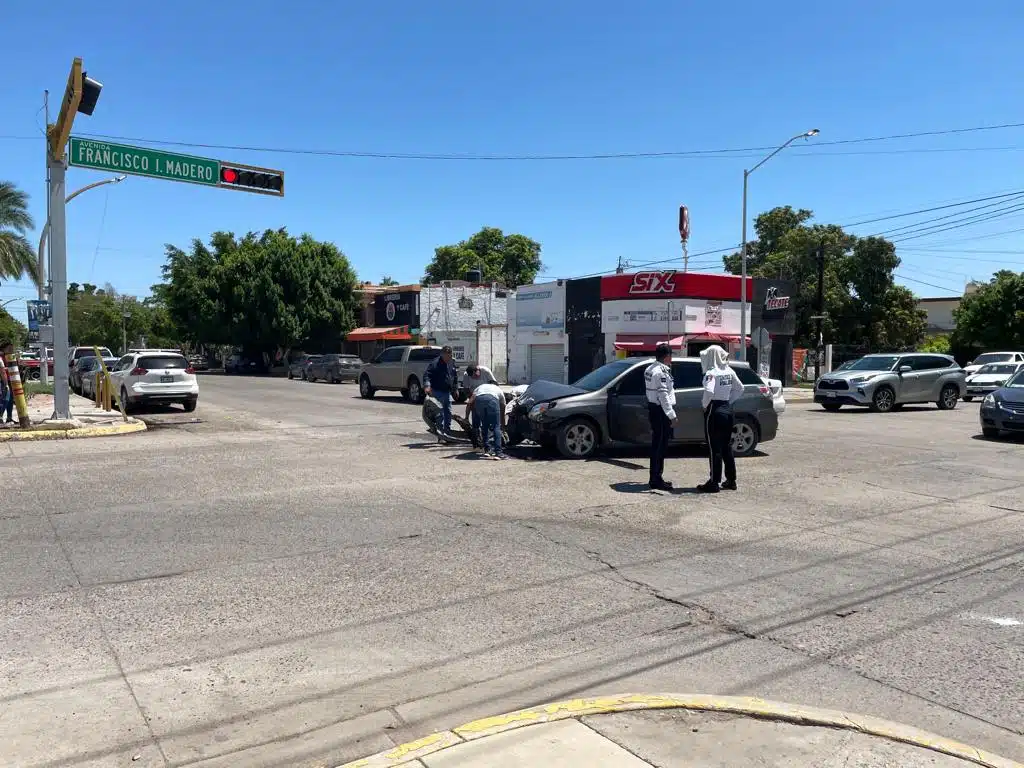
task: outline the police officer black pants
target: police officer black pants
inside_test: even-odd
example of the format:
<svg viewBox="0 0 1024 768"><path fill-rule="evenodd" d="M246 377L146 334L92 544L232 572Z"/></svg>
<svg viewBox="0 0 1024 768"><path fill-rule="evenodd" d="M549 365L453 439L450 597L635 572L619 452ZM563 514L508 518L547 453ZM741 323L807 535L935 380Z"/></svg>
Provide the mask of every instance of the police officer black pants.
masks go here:
<svg viewBox="0 0 1024 768"><path fill-rule="evenodd" d="M732 437L734 422L734 415L730 404L724 401L712 401L705 413L706 436L709 448L710 464L710 482L716 486L722 484L722 471L724 465L725 481L732 484L736 483L736 467L732 449Z"/></svg>
<svg viewBox="0 0 1024 768"><path fill-rule="evenodd" d="M663 476L664 461L672 431L671 422L660 405L652 403L648 403L650 421L652 432L652 441L650 467L649 485L653 487L664 484Z"/></svg>

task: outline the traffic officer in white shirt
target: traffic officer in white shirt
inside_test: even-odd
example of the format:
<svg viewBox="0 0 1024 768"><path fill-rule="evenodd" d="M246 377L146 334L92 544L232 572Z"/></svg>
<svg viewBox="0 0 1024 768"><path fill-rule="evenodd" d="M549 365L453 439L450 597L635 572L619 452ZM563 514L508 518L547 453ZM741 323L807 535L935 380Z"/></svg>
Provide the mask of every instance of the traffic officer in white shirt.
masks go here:
<svg viewBox="0 0 1024 768"><path fill-rule="evenodd" d="M669 344L657 344L655 352L656 361L648 366L644 373L647 403L652 435L649 487L653 490L671 490L673 485L663 479L664 460L673 429L677 422L673 378L671 366L672 352Z"/></svg>
<svg viewBox="0 0 1024 768"><path fill-rule="evenodd" d="M702 404L704 409L706 439L709 447L710 479L705 483L696 487L702 493L716 493L720 490L736 490L736 468L732 450L732 436L734 421L732 405L744 392L744 386L729 365L726 351L718 345L713 345L700 352L701 362L704 373ZM725 483L721 482L723 465L725 473Z"/></svg>

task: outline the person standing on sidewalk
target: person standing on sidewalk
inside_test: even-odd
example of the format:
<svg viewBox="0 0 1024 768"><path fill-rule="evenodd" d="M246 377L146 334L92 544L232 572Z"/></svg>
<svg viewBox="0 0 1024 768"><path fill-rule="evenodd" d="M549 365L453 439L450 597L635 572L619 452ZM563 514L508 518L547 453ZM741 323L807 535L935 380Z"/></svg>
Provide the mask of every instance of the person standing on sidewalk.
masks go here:
<svg viewBox="0 0 1024 768"><path fill-rule="evenodd" d="M452 360L452 348L446 345L442 349L441 354L428 365L424 374L425 382L425 395L434 397L442 406L440 431L438 437L440 442L448 442L451 428L451 401L456 382L457 370Z"/></svg>
<svg viewBox="0 0 1024 768"><path fill-rule="evenodd" d="M491 383L485 383L477 386L471 394L467 404L467 415L472 411L476 422L481 426L481 434L482 454L490 458L501 459L505 458L503 447L502 432L504 424L504 410L505 398L504 393L498 385Z"/></svg>
<svg viewBox="0 0 1024 768"><path fill-rule="evenodd" d="M7 369L2 359L0 359L0 420L4 420L7 423L13 423L14 395ZM2 419L4 414L6 414L6 420Z"/></svg>
<svg viewBox="0 0 1024 768"><path fill-rule="evenodd" d="M651 490L671 490L673 485L663 479L664 461L672 431L677 422L673 378L671 367L672 351L668 344L663 343L657 345L655 352L656 361L646 368L644 374L647 401L652 437L649 483Z"/></svg>
<svg viewBox="0 0 1024 768"><path fill-rule="evenodd" d="M718 345L712 345L701 352L701 361L704 372L702 405L705 413L705 434L709 449L710 479L696 489L703 493L716 493L720 490L736 490L736 468L732 450L732 436L734 421L732 405L744 392L744 386L734 371L730 368L726 351ZM723 466L725 471L725 483L721 482Z"/></svg>

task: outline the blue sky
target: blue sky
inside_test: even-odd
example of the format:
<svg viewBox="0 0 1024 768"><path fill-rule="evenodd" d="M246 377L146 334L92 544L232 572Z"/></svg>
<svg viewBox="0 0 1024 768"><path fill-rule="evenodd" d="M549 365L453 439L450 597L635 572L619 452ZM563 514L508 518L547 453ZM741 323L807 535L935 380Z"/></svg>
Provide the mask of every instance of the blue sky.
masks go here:
<svg viewBox="0 0 1024 768"><path fill-rule="evenodd" d="M1023 188L1024 127L847 145L827 141L1024 122L1019 32L1024 26L1024 6L1011 0L965 5L951 2L767 3L596 2L527 0L504 5L467 1L354 3L178 0L174 5L110 1L89 5L58 1L13 4L4 11L6 77L0 107L0 175L29 191L38 224L45 219L41 102L44 87L58 104L73 55L83 56L88 73L105 84L94 116L77 116L75 133L252 147L403 153L565 155L769 147L812 127L822 135L773 159L751 177L750 216L780 203L811 208L819 221L841 223ZM121 292L144 296L159 276L165 242L183 246L218 229L240 232L281 226L335 242L346 252L362 279L416 281L437 245L456 242L488 224L540 240L549 277L562 277L613 269L619 256L637 263L677 257L676 208L682 202L692 210L691 253L739 243L742 170L763 152L684 158L546 161L455 161L322 157L272 152L182 147L177 151L285 169L287 197L279 199L139 178L87 192L68 206L69 280L112 284ZM944 295L1003 266L1024 270L1024 212L905 243L900 273L918 295ZM104 177L98 172L71 168L69 190ZM31 286L3 284L0 301L33 296ZM862 235L913 222L913 218L853 228ZM717 269L718 257L694 257L695 268ZM24 304L16 300L8 309L24 318Z"/></svg>

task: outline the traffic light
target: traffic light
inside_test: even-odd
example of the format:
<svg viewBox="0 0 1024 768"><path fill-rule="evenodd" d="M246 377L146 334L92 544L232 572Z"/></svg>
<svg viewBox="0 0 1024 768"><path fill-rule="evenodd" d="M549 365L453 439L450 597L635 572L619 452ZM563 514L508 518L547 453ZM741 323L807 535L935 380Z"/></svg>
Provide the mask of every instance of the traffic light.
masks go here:
<svg viewBox="0 0 1024 768"><path fill-rule="evenodd" d="M284 196L284 171L233 164L220 163L219 187L279 196Z"/></svg>
<svg viewBox="0 0 1024 768"><path fill-rule="evenodd" d="M82 72L82 95L77 111L88 116L92 115L100 95L103 85L94 79L88 77L87 73Z"/></svg>

